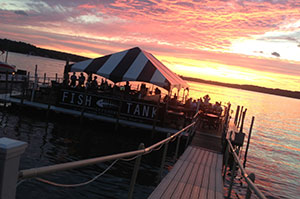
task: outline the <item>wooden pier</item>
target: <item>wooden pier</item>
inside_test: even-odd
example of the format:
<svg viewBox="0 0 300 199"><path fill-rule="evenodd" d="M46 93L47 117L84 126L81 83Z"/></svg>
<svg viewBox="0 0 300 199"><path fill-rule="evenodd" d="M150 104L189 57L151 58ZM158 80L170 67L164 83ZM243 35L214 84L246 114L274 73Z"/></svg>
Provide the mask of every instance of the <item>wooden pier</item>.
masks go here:
<svg viewBox="0 0 300 199"><path fill-rule="evenodd" d="M185 151L168 174L163 179L149 197L149 199L168 198L180 198L184 199L189 198L204 198L219 199L223 198L223 191L222 168L223 155L221 153L221 131L212 131L198 128L190 146Z"/></svg>

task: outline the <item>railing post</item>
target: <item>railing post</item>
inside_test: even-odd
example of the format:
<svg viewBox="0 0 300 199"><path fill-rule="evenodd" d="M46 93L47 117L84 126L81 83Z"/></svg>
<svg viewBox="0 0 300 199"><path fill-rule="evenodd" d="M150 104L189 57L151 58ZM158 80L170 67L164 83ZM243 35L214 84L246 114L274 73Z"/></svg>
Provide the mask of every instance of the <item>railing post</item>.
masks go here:
<svg viewBox="0 0 300 199"><path fill-rule="evenodd" d="M178 154L180 142L181 135L178 135L177 138L176 148L175 153L174 160L175 162L178 156Z"/></svg>
<svg viewBox="0 0 300 199"><path fill-rule="evenodd" d="M245 168L246 163L247 159L247 155L250 142L252 130L255 118L253 115L252 119L249 131L247 143L246 149L244 157L243 167Z"/></svg>
<svg viewBox="0 0 300 199"><path fill-rule="evenodd" d="M246 196L246 199L250 199L251 197L252 192L249 187L248 185ZM254 183L255 181L255 174L254 173L250 173L248 176L250 180Z"/></svg>
<svg viewBox="0 0 300 199"><path fill-rule="evenodd" d="M130 187L128 195L128 199L131 199L133 196L134 189L138 172L140 165L142 156L141 154L138 158L137 156L135 163L133 173L131 178ZM142 149L146 148L145 147L143 143L142 142L139 146L139 150Z"/></svg>
<svg viewBox="0 0 300 199"><path fill-rule="evenodd" d="M234 161L231 173L231 177L230 186L229 186L227 198L230 198L233 184L235 176L236 168L237 164L235 158ZM239 153L239 149L237 149L237 156ZM234 154L234 151L233 152Z"/></svg>
<svg viewBox="0 0 300 199"><path fill-rule="evenodd" d="M224 165L223 178L223 182L225 180L227 168L229 156L229 145L228 142L225 150L225 161Z"/></svg>
<svg viewBox="0 0 300 199"><path fill-rule="evenodd" d="M191 133L192 132L190 128L187 132L188 134L188 135L185 146L186 149L188 145L190 139Z"/></svg>
<svg viewBox="0 0 300 199"><path fill-rule="evenodd" d="M159 177L161 180L162 176L163 168L164 166L167 153L168 146L168 142L165 143L165 144L162 158L160 170ZM168 133L167 137L170 137L170 133Z"/></svg>
<svg viewBox="0 0 300 199"><path fill-rule="evenodd" d="M27 143L20 141L7 138L3 137L5 138L0 138L0 177L1 175L0 184L0 199L15 199L16 190L16 186L19 172L18 173L20 159L21 155L25 150Z"/></svg>

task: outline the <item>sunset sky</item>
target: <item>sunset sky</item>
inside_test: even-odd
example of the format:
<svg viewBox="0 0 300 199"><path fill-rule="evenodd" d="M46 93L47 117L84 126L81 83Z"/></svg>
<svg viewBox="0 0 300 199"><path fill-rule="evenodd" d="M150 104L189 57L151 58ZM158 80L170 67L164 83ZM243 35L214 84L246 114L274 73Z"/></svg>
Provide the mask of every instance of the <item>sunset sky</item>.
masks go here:
<svg viewBox="0 0 300 199"><path fill-rule="evenodd" d="M151 53L177 74L210 80L223 82L254 85L300 91L300 1L278 0L175 0L93 0L89 1L77 0L0 0L0 37L33 44L39 47L68 52L93 58L138 46Z"/></svg>

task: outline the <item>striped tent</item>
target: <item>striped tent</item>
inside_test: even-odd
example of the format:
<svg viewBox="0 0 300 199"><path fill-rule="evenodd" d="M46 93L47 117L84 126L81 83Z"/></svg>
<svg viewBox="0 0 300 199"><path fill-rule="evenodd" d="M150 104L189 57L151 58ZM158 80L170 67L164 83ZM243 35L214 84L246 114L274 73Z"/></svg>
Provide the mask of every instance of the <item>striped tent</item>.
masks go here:
<svg viewBox="0 0 300 199"><path fill-rule="evenodd" d="M125 81L140 81L150 83L164 88L168 90L175 88L179 89L184 88L184 89L188 88L188 84L177 75L170 70L162 63L158 60L151 54L145 51L140 49L139 46L131 49L112 54L97 58L91 59L76 63L72 65L70 71L73 72L83 72L96 74L111 80L115 83Z"/></svg>

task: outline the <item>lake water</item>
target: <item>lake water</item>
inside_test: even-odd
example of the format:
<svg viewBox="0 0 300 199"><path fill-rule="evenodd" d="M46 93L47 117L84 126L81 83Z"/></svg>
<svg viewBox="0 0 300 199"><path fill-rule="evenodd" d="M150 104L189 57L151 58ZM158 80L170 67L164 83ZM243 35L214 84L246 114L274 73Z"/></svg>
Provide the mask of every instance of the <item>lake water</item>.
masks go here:
<svg viewBox="0 0 300 199"><path fill-rule="evenodd" d="M190 86L190 96L197 98L209 94L212 102L220 101L224 104L230 102L235 111L237 104L247 108L247 113L245 121L244 132L248 133L252 116L256 116L247 160L246 171L255 173L258 186L268 198L289 198L296 199L300 198L300 100L272 95L192 82L188 82ZM150 135L144 134L133 129L130 133L123 132L114 133L111 126L102 123L88 122L80 126L77 119L67 119L53 115L49 119L45 119L45 114L40 113L34 114L15 110L11 112L1 112L0 135L26 141L28 146L21 160L21 169L41 166L127 151L137 149L140 142L144 142L147 147L151 143ZM106 174L90 185L78 188L59 188L48 186L34 180L25 181L17 187L17 198L126 198L133 163L120 161ZM20 69L25 69L33 74L36 63L38 66L38 72L41 77L45 73L53 78L56 73L62 74L65 62L46 58L9 53L8 62L15 65ZM156 184L160 161L160 153L155 153L143 158L142 167L135 190L135 198L146 198L153 190ZM105 163L83 169L57 173L45 177L61 183L79 183L87 180L104 170L110 163ZM170 157L167 163L172 164Z"/></svg>

